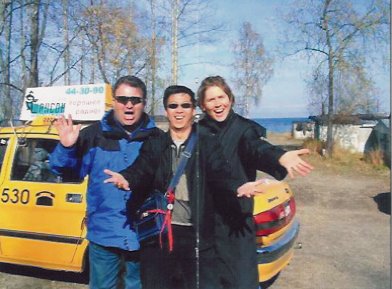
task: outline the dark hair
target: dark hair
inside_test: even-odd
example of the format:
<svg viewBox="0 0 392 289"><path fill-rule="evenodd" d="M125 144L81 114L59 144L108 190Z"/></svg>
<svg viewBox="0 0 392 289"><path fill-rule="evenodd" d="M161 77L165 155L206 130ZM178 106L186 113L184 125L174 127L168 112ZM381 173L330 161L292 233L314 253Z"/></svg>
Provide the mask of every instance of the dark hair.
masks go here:
<svg viewBox="0 0 392 289"><path fill-rule="evenodd" d="M129 75L121 77L116 81L112 89L113 98L114 96L116 91L120 85L124 84L128 85L132 87L141 89L143 96L144 100L148 99L147 98L147 95L146 86L144 82L142 80L135 76Z"/></svg>
<svg viewBox="0 0 392 289"><path fill-rule="evenodd" d="M187 94L191 97L191 101L194 107L196 106L196 101L194 92L192 90L185 86L177 85L172 85L168 87L167 87L164 92L163 101L164 108L166 109L167 107L168 98L172 95L174 94L183 93Z"/></svg>
<svg viewBox="0 0 392 289"><path fill-rule="evenodd" d="M226 82L224 78L220 76L209 76L202 81L197 93L198 95L198 104L200 107L204 100L206 90L211 87L216 86L220 88L227 94L229 98L233 103L234 105L235 98L229 86Z"/></svg>

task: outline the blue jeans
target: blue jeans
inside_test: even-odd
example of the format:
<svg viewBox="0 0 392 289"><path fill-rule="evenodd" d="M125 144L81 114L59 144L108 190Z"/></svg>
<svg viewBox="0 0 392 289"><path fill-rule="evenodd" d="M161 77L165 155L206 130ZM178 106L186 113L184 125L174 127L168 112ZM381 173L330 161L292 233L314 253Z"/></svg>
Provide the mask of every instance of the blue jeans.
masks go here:
<svg viewBox="0 0 392 289"><path fill-rule="evenodd" d="M131 289L141 289L140 272L139 251L128 251L117 248L106 247L90 242L89 247L90 278L89 287L91 289L114 289L118 288Z"/></svg>

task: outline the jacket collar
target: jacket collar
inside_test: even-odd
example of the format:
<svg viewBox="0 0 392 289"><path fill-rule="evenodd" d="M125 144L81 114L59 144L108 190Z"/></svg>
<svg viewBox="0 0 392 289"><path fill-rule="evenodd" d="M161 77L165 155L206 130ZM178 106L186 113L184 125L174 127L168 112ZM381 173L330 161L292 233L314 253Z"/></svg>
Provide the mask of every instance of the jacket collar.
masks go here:
<svg viewBox="0 0 392 289"><path fill-rule="evenodd" d="M168 130L165 134L165 144L168 145L174 144L174 140L173 142L170 132L170 129L168 129ZM183 144L184 145L186 145L188 143L191 136L193 132L197 132L197 123L193 123L191 132Z"/></svg>
<svg viewBox="0 0 392 289"><path fill-rule="evenodd" d="M232 108L227 117L223 122L219 122L210 117L208 114L205 114L204 118L201 120L202 124L206 126L211 129L212 132L217 133L222 130L223 130L234 120L236 115Z"/></svg>
<svg viewBox="0 0 392 289"><path fill-rule="evenodd" d="M159 129L155 127L154 121L145 113L143 113L141 118L140 125L135 130L130 133L126 131L122 125L115 119L113 110L111 110L105 114L101 122L101 126L103 131L103 133L106 137L116 139L120 139L124 138L130 141L134 141L143 140L148 137L152 135L156 135L160 133Z"/></svg>

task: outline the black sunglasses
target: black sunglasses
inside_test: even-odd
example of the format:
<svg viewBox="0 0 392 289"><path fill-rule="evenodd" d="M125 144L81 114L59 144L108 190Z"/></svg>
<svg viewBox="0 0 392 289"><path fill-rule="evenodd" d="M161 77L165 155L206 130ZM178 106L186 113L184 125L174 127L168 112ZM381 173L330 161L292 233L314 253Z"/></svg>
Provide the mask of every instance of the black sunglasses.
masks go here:
<svg viewBox="0 0 392 289"><path fill-rule="evenodd" d="M116 96L115 98L117 101L118 102L124 105L126 105L129 101L134 105L144 102L144 99L142 97L132 96Z"/></svg>
<svg viewBox="0 0 392 289"><path fill-rule="evenodd" d="M180 104L174 103L170 103L172 104L168 104L167 107L170 109L175 109L179 106L180 106L185 109L188 109L194 106L190 103L184 103Z"/></svg>

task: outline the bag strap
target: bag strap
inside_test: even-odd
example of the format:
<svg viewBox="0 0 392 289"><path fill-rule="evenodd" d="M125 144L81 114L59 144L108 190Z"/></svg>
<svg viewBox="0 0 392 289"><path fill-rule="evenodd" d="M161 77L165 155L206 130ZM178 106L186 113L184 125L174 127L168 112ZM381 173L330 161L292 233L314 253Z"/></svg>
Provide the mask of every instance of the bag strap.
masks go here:
<svg viewBox="0 0 392 289"><path fill-rule="evenodd" d="M167 193L171 193L170 192L174 193L174 190L178 183L182 174L183 174L186 165L192 154L192 151L197 139L196 133L193 131L191 135L188 143L185 149L181 154L180 160L175 173L171 181L167 190Z"/></svg>
<svg viewBox="0 0 392 289"><path fill-rule="evenodd" d="M192 154L192 151L197 140L196 132L193 131L191 135L187 145L185 149L181 154L180 160L175 173L171 180L169 186L165 195L167 199L167 210L164 212L165 216L163 224L160 233L160 243L162 248L162 233L166 227L168 231L169 251L171 252L173 249L173 237L171 224L172 212L174 205L175 196L174 195L174 190L178 183L182 174L183 174L186 165Z"/></svg>

